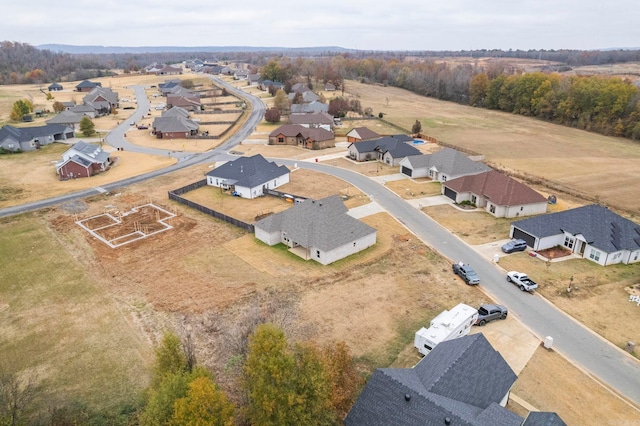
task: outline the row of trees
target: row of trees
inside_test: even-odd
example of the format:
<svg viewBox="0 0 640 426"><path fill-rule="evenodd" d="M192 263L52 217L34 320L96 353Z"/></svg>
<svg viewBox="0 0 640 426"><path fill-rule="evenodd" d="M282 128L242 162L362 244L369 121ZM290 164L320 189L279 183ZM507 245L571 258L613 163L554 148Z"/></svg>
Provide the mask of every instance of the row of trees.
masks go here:
<svg viewBox="0 0 640 426"><path fill-rule="evenodd" d="M156 352L156 360L152 380L139 416L139 423L144 426L175 425L199 425L230 426L236 424L250 424L256 426L279 425L339 425L353 403L363 382L344 343L322 347L306 343L290 344L282 330L271 324L260 324L250 338L241 383L236 384L244 390L244 402L238 407L234 406L206 369L197 365L190 344L183 345L178 337L170 333L166 334Z"/></svg>

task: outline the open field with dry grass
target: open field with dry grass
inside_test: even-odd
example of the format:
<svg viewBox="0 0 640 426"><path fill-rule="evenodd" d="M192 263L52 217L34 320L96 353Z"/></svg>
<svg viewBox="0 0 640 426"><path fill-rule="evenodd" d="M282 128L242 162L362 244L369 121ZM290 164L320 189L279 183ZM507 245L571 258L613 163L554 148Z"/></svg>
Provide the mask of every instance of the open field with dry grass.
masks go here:
<svg viewBox="0 0 640 426"><path fill-rule="evenodd" d="M346 88L350 96L358 97L364 107L372 107L375 113L384 111L386 119L409 129L417 118L421 121L423 133L453 145L483 154L488 164L511 173L550 182L565 191L581 195L629 212L640 214L640 199L635 196L640 178L640 144L626 139L603 136L508 113L464 106L420 96L402 89L363 84L349 80Z"/></svg>

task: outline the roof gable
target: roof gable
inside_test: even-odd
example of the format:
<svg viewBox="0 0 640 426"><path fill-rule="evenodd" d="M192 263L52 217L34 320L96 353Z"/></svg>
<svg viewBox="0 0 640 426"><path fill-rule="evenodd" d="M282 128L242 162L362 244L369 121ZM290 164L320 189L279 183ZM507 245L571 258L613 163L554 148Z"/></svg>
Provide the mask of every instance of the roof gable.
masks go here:
<svg viewBox="0 0 640 426"><path fill-rule="evenodd" d="M485 197L495 204L501 206L511 206L536 203L547 203L546 198L528 186L502 173L492 170L487 172L464 176L444 182L443 185L457 192L470 192Z"/></svg>
<svg viewBox="0 0 640 426"><path fill-rule="evenodd" d="M440 343L412 369L385 368L375 371L345 420L346 426L367 425L409 425L444 424L444 418L452 419L451 424L468 425L507 425L520 426L522 418L501 407L499 403L515 381L516 376L498 352L494 350L481 333Z"/></svg>
<svg viewBox="0 0 640 426"><path fill-rule="evenodd" d="M640 250L640 225L620 216L603 206L593 204L590 205L513 222L512 225L539 238L560 234L567 232L573 235L582 234L589 244L608 253L624 250Z"/></svg>
<svg viewBox="0 0 640 426"><path fill-rule="evenodd" d="M432 154L425 154L408 157L407 160L413 169L426 168L433 168L442 174L457 176L480 173L492 170L490 167L481 162L472 160L467 156L459 151L449 148L445 148Z"/></svg>
<svg viewBox="0 0 640 426"><path fill-rule="evenodd" d="M289 169L285 166L277 166L275 163L267 161L262 155L258 154L251 157L240 157L233 161L228 162L207 173L206 175L212 177L226 180L228 184L250 188L258 186L268 181L289 173Z"/></svg>
<svg viewBox="0 0 640 426"><path fill-rule="evenodd" d="M264 229L268 232L282 231L292 240L307 248L313 247L325 251L330 251L378 231L368 225L348 215L347 209L339 196L333 195L319 200L308 199L301 203L297 203L283 212L268 216L255 224L256 228Z"/></svg>

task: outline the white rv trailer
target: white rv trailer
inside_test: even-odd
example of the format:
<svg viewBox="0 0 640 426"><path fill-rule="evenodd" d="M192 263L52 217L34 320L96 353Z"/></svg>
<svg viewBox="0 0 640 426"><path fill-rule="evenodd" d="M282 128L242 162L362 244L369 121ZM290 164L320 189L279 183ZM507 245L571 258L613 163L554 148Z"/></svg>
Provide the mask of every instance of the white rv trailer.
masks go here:
<svg viewBox="0 0 640 426"><path fill-rule="evenodd" d="M415 333L414 345L422 355L426 355L438 344L444 341L462 337L468 334L472 326L476 321L478 314L477 310L470 306L460 303L450 310L443 311L432 320L428 329L423 327Z"/></svg>

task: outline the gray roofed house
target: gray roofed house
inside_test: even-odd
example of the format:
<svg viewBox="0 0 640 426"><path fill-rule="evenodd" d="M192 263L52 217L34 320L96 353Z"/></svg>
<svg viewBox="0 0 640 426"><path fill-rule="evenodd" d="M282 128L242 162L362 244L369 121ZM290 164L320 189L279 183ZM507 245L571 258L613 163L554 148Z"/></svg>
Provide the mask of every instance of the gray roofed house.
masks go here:
<svg viewBox="0 0 640 426"><path fill-rule="evenodd" d="M51 91L59 91L63 90L63 86L58 83L52 83L52 84L48 86L48 90Z"/></svg>
<svg viewBox="0 0 640 426"><path fill-rule="evenodd" d="M56 171L61 179L65 179L83 177L89 177L95 174L108 170L111 164L110 154L104 150L99 146L79 141L62 154L62 160L56 164Z"/></svg>
<svg viewBox="0 0 640 426"><path fill-rule="evenodd" d="M255 223L255 237L271 246L282 243L288 246L291 252L307 260L312 259L324 265L329 264L363 250L375 244L377 231L368 225L348 215L348 210L339 196L333 195L320 200L308 199L293 205L285 211L271 215Z"/></svg>
<svg viewBox="0 0 640 426"><path fill-rule="evenodd" d="M530 412L525 418L525 420L522 426L566 426L566 424L556 413L552 412Z"/></svg>
<svg viewBox="0 0 640 426"><path fill-rule="evenodd" d="M640 225L633 222L613 212L604 206L593 204L560 212L548 214L511 223L510 237L524 239L533 250L542 250L561 245L575 254L604 266L621 263L628 264L640 261Z"/></svg>
<svg viewBox="0 0 640 426"><path fill-rule="evenodd" d="M164 116L155 118L152 125L153 131L158 139L163 139L186 138L197 133L199 126L197 123L180 115L171 115L167 116L163 115Z"/></svg>
<svg viewBox="0 0 640 426"><path fill-rule="evenodd" d="M189 111L181 107L173 107L170 109L165 111L160 115L163 117L177 117L188 118L190 114Z"/></svg>
<svg viewBox="0 0 640 426"><path fill-rule="evenodd" d="M315 113L295 114L291 114L289 117L290 124L297 124L305 127L312 128L323 128L327 130L332 130L334 123L334 117L327 113L323 112L317 112Z"/></svg>
<svg viewBox="0 0 640 426"><path fill-rule="evenodd" d="M345 419L345 426L428 426L432 425L503 426L523 426L523 418L505 408L511 388L517 377L502 357L491 345L482 334L478 333L440 343L413 368L382 368L375 371Z"/></svg>
<svg viewBox="0 0 640 426"><path fill-rule="evenodd" d="M486 172L492 170L490 167L479 161L474 161L461 152L450 148L445 148L432 154L423 154L414 156L410 156L400 162L400 172L410 177L415 178L428 177L436 181L444 182L458 177Z"/></svg>
<svg viewBox="0 0 640 426"><path fill-rule="evenodd" d="M53 117L45 121L48 124L63 124L71 126L75 130L77 130L82 119L86 115L82 114L73 112L68 110L64 110Z"/></svg>
<svg viewBox="0 0 640 426"><path fill-rule="evenodd" d="M80 92L88 92L95 88L96 87L101 87L101 83L99 82L94 82L86 80L83 80L82 82L77 85L76 86L76 90Z"/></svg>
<svg viewBox="0 0 640 426"><path fill-rule="evenodd" d="M303 103L309 103L317 101L319 101L320 97L312 91L310 90L305 90L307 91L300 92L296 92L292 91L292 92L288 94L288 98L291 102L299 93L301 94Z"/></svg>
<svg viewBox="0 0 640 426"><path fill-rule="evenodd" d="M422 153L411 144L403 141L397 137L387 136L381 138L351 143L348 148L350 158L357 161L366 161L376 159L390 165L395 166L399 164L402 159L409 156L415 156Z"/></svg>
<svg viewBox="0 0 640 426"><path fill-rule="evenodd" d="M43 126L27 127L15 127L10 125L6 125L0 128L0 147L8 151L31 151L48 144L74 137L74 131L73 127L65 124L47 124Z"/></svg>
<svg viewBox="0 0 640 426"><path fill-rule="evenodd" d="M320 112L327 113L329 108L328 104L323 103L319 101L311 101L313 102L298 104L291 104L291 114L299 114L316 113Z"/></svg>
<svg viewBox="0 0 640 426"><path fill-rule="evenodd" d="M97 114L96 109L92 106L88 104L83 104L85 105L75 105L67 109L69 111L76 113L85 115L90 117L91 118L95 118Z"/></svg>
<svg viewBox="0 0 640 426"><path fill-rule="evenodd" d="M267 160L259 154L249 157L241 157L217 167L206 174L207 178L207 184L213 186L231 190L235 195L251 199L264 195L264 189L274 189L289 182L289 169L285 166L279 166L274 163Z"/></svg>

